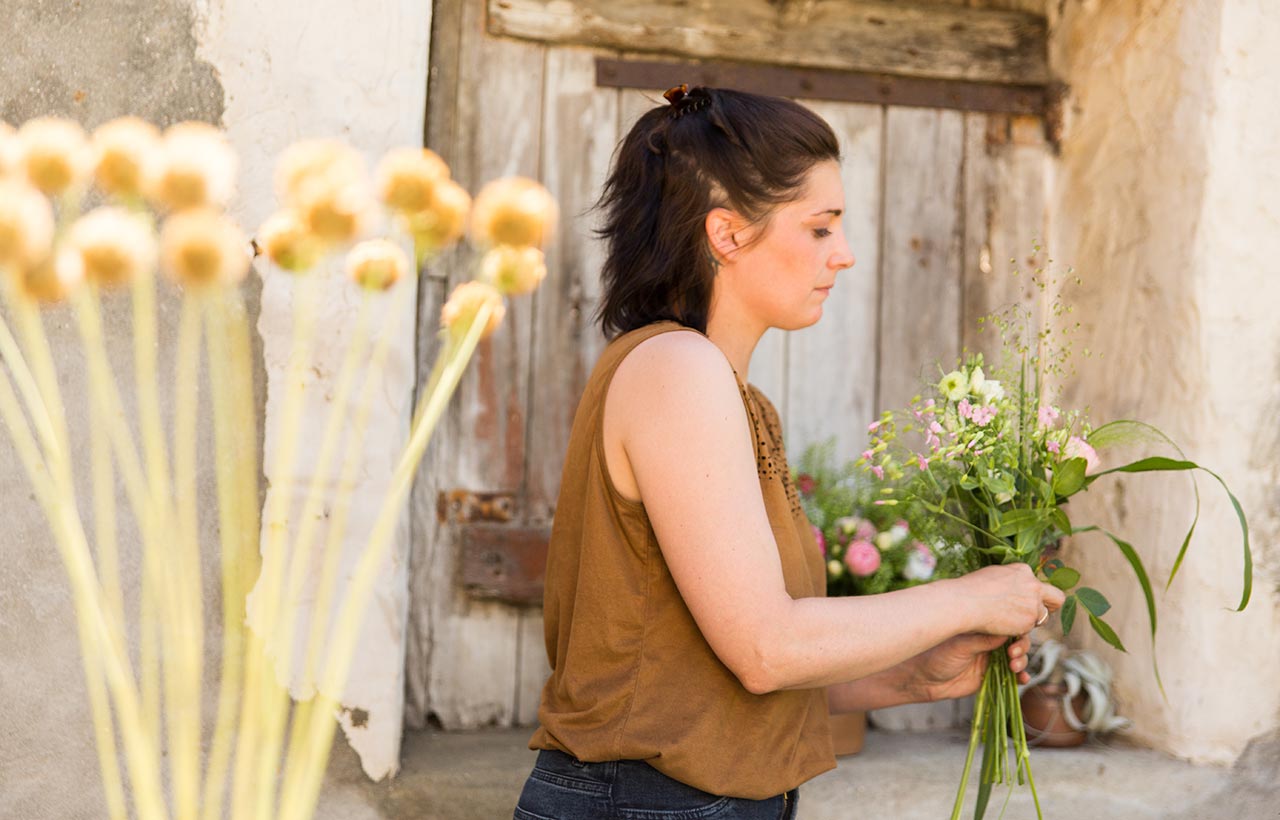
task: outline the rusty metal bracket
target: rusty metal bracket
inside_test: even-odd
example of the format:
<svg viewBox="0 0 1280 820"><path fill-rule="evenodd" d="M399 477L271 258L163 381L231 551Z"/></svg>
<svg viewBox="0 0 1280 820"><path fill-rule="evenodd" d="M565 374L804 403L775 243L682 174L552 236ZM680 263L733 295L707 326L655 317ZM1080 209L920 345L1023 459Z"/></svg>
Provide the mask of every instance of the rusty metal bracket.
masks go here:
<svg viewBox="0 0 1280 820"><path fill-rule="evenodd" d="M467 595L474 599L495 600L519 606L539 606L542 602L550 529L545 527L516 527L491 524L470 524L460 528L461 554L461 583Z"/></svg>
<svg viewBox="0 0 1280 820"><path fill-rule="evenodd" d="M483 492L455 489L440 492L437 501L437 511L438 521L442 523L498 522L510 522L514 515L516 505L515 494L507 492Z"/></svg>

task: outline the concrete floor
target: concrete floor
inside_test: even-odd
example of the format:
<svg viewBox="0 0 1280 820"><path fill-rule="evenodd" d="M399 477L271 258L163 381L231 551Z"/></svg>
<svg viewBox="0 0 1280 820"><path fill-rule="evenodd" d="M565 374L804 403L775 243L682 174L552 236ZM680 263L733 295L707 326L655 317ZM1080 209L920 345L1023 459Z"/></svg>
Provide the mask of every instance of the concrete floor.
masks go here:
<svg viewBox="0 0 1280 820"><path fill-rule="evenodd" d="M1255 742L1234 768L1198 767L1150 750L1115 743L1067 750L1033 749L1032 769L1046 818L1087 818L1091 820L1280 820L1280 736ZM406 735L401 773L388 783L372 784L362 776L354 754L340 742L335 749L328 782L317 817L323 820L501 820L509 817L536 754L525 748L530 729L458 733L422 732ZM869 731L863 753L839 759L839 767L801 786L800 819L823 820L872 817L893 820L936 820L949 817L968 737L959 732L910 735ZM1008 820L1035 818L1027 789L1016 789L1003 816ZM1006 792L996 790L987 817L998 818ZM971 782L968 801L972 805L974 787Z"/></svg>

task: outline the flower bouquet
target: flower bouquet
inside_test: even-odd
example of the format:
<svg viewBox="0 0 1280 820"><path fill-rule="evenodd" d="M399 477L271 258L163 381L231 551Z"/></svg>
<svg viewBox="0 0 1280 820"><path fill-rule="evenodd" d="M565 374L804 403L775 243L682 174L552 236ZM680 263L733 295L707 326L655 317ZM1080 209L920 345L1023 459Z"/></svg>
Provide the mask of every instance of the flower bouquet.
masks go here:
<svg viewBox="0 0 1280 820"><path fill-rule="evenodd" d="M1064 635L1082 615L1105 642L1124 652L1120 638L1104 618L1110 606L1101 591L1080 585L1080 573L1045 551L1065 536L1099 531L1127 560L1145 596L1153 647L1158 618L1151 581L1137 549L1116 534L1071 522L1066 507L1071 498L1108 474L1203 470L1226 489L1239 520L1244 550L1243 593L1237 608L1242 611L1250 597L1252 571L1246 520L1237 499L1216 474L1185 458L1169 438L1148 424L1125 420L1093 427L1083 411L1062 409L1047 399L1046 375L1060 375L1069 350L1048 345L1049 330L1041 330L1030 342L1009 338L1025 312L999 318L1011 364L997 381L986 374L982 355L969 355L902 412L886 412L872 426L871 444L861 460L865 469L893 481L875 504L887 508L920 506L964 533L961 550L977 566L1027 562L1044 580L1068 593L1060 614ZM952 817L958 819L978 743L984 747L975 817L982 818L994 784L1028 784L1038 815L1042 816L1029 763L1028 746L1020 709L1017 684L1004 647L993 652L977 696L971 737ZM1153 456L1103 469L1098 452L1119 443L1165 444L1178 453L1178 458ZM1179 549L1167 583L1172 583L1195 530L1194 518ZM1052 315L1060 317L1070 310L1055 302Z"/></svg>

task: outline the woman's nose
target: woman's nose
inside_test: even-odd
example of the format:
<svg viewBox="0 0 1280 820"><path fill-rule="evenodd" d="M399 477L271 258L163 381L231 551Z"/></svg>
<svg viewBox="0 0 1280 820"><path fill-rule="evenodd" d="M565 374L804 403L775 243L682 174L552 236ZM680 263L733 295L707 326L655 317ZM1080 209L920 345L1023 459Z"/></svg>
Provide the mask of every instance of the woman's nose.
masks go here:
<svg viewBox="0 0 1280 820"><path fill-rule="evenodd" d="M857 262L846 240L840 250L829 261L830 267L836 271L852 267Z"/></svg>

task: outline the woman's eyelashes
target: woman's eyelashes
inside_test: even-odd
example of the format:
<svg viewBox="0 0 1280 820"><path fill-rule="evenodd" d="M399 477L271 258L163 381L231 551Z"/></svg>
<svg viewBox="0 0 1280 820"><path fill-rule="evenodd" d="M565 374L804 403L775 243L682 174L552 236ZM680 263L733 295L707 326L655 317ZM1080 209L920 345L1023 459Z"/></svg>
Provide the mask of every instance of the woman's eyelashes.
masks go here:
<svg viewBox="0 0 1280 820"><path fill-rule="evenodd" d="M827 228L818 228L813 230L813 234L815 238L821 239L831 236L831 231Z"/></svg>

